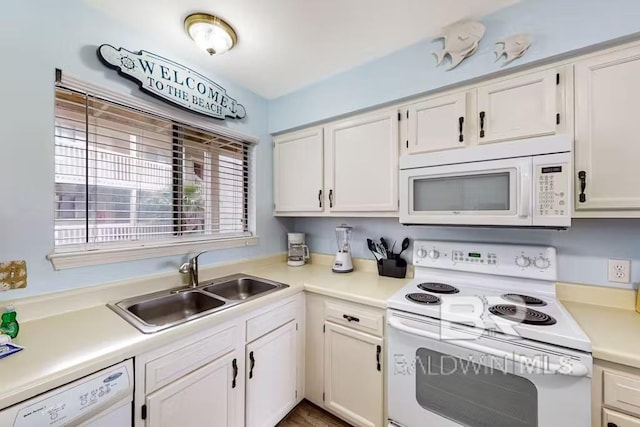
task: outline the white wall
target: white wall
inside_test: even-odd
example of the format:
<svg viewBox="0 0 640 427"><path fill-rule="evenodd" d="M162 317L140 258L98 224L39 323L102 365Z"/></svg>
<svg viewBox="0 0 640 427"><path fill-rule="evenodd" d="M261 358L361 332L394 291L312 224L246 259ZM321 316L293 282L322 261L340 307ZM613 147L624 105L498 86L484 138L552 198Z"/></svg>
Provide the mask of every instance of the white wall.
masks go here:
<svg viewBox="0 0 640 427"><path fill-rule="evenodd" d="M145 49L189 66L189 62L178 52L167 51L160 45L125 28L77 0L26 0L6 3L0 16L0 53L2 57L0 71L0 201L0 261L27 259L28 283L27 289L0 293L0 300L106 283L166 271L175 271L185 257L171 257L60 271L56 271L44 257L53 250L54 201L53 166L54 69L59 68L83 80L158 102L140 92L134 83L120 77L97 60L96 49L100 44L107 43L132 50ZM259 246L227 250L214 251L201 256L201 263L210 264L277 253L285 249L286 224L272 217L272 152L267 127L267 102L262 98L215 75L208 73L208 77L219 83L247 109L247 119L240 121L227 120L224 125L261 139L256 151L257 171L257 231L261 238Z"/></svg>

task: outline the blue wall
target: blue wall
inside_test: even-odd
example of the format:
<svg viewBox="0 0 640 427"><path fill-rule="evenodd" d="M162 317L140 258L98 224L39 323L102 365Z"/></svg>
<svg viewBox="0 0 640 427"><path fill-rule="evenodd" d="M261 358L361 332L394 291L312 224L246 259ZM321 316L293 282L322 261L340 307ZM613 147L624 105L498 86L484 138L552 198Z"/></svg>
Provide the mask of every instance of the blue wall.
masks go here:
<svg viewBox="0 0 640 427"><path fill-rule="evenodd" d="M54 70L58 68L86 81L152 100L137 89L135 84L120 77L97 60L96 47L104 42L133 50L144 49L189 65L179 52L168 51L148 37L141 37L79 1L65 0L31 0L7 3L0 17L0 51L3 57L0 78L2 84L0 110L0 219L0 260L27 259L28 285L27 289L0 293L0 300L110 282L168 271L175 271L185 257L171 257L60 271L56 272L45 256L53 250L54 186L53 156ZM267 127L267 101L262 98L215 75L208 76L221 84L247 108L247 119L238 122L228 121L225 125L261 139L257 149L257 228L261 239L258 246L228 250L213 251L201 257L201 262L209 264L276 253L285 250L286 224L272 217L272 152Z"/></svg>
<svg viewBox="0 0 640 427"><path fill-rule="evenodd" d="M525 56L506 67L509 71L592 49L622 39L635 37L640 30L640 2L632 0L525 0L481 19L487 25L487 32L476 54L451 71L436 67L432 52L441 48L441 42L425 41L275 100L269 102L269 131L275 133L423 94L449 86L506 72L494 62L494 43L503 37L522 32L531 33L536 40ZM403 227L394 219L324 219L302 218L296 220L294 230L308 233L307 240L313 252L335 253L334 227L344 222L354 226L354 256L373 258L366 248L365 237L399 239L407 236L412 238L546 244L557 247L559 255L559 278L564 281L623 287L633 286L607 283L607 258L632 259L632 279L634 283L640 281L640 220L575 220L572 229L563 232L534 230L449 228L443 227Z"/></svg>
<svg viewBox="0 0 640 427"><path fill-rule="evenodd" d="M336 252L335 227L343 223L354 226L352 250L355 257L374 259L366 245L366 237L377 241L381 236L391 242L397 241L397 248L404 237L415 239L448 240L550 245L556 247L558 255L558 273L560 281L628 288L633 285L607 283L607 258L632 259L632 282L637 284L640 279L640 219L611 220L605 219L575 219L571 228L565 231L513 229L456 228L415 226L409 227L401 226L396 218L297 218L292 231L307 232L306 241L312 252L331 254ZM411 263L411 247L404 258Z"/></svg>
<svg viewBox="0 0 640 427"><path fill-rule="evenodd" d="M633 35L640 32L640 2L632 0L523 0L519 3L481 19L488 28L476 54L451 71L446 72L444 67L436 67L433 52L441 48L442 43L426 40L387 56L269 102L269 132L275 133L321 121L338 116L430 92L444 87L517 68L616 39ZM507 36L522 32L531 33L534 38L534 43L524 57L503 68L494 62L494 43Z"/></svg>

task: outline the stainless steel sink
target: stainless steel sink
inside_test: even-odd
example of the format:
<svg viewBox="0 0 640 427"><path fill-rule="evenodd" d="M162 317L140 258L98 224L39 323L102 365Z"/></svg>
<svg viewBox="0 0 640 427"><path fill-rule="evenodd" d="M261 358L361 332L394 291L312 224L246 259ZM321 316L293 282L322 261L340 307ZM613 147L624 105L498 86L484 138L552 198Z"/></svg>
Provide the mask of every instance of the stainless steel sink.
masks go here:
<svg viewBox="0 0 640 427"><path fill-rule="evenodd" d="M261 294L275 290L285 285L263 281L264 280L243 276L224 282L204 287L203 290L221 297L232 300L245 300Z"/></svg>
<svg viewBox="0 0 640 427"><path fill-rule="evenodd" d="M186 291L162 296L137 303L127 307L128 311L148 324L159 326L189 318L195 315L224 305L225 302L209 295L196 291Z"/></svg>
<svg viewBox="0 0 640 427"><path fill-rule="evenodd" d="M110 308L134 326L144 333L152 333L196 319L242 303L275 291L288 287L288 285L243 274L238 274L224 277L203 283L196 288L180 288L153 293L132 298L115 303L107 304Z"/></svg>

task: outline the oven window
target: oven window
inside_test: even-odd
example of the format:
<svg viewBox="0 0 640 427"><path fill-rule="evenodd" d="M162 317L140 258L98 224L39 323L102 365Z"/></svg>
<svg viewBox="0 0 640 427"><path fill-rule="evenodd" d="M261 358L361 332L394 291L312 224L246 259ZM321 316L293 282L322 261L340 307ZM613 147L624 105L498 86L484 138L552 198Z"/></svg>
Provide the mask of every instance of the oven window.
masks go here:
<svg viewBox="0 0 640 427"><path fill-rule="evenodd" d="M413 183L413 210L417 212L424 211L510 211L510 175L508 171L500 173L483 174L449 177L416 179Z"/></svg>
<svg viewBox="0 0 640 427"><path fill-rule="evenodd" d="M494 363L493 368L420 347L416 354L416 397L419 404L427 410L467 426L480 427L536 427L538 422L537 417L538 403L537 390L534 384L526 378L504 372L504 367Z"/></svg>

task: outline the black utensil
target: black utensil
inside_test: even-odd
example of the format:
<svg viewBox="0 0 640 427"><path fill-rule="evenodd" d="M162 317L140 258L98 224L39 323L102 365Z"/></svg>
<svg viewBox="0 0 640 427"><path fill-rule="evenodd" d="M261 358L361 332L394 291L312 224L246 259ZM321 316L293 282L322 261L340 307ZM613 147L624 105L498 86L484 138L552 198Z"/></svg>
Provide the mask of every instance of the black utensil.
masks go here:
<svg viewBox="0 0 640 427"><path fill-rule="evenodd" d="M403 252L407 249L408 249L410 242L409 238L406 238L402 240L401 250L396 256L399 258L402 253Z"/></svg>

